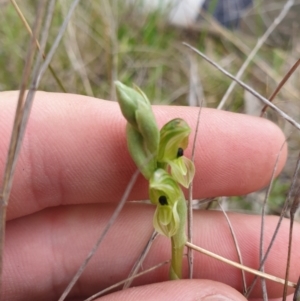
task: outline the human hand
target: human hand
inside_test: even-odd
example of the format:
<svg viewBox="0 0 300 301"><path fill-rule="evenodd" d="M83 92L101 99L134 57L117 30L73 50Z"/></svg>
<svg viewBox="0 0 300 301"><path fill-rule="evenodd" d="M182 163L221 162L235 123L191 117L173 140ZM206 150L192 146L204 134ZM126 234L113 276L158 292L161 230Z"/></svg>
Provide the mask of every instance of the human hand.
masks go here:
<svg viewBox="0 0 300 301"><path fill-rule="evenodd" d="M117 103L104 101L78 95L38 92L36 97L18 163L7 215L6 235L2 292L3 300L57 300L95 243L121 197L135 168L126 148L125 123ZM270 180L277 156L284 141L284 136L274 124L262 119L215 110L202 109L195 159L196 173L194 181L194 197L199 198L222 195L234 195L245 194L266 186ZM102 289L126 278L132 266L152 233L152 220L155 206L128 202L70 295L69 300L81 300ZM231 300L246 300L237 292L242 290L241 271L200 254L195 253L194 280L167 281L168 271L167 265L135 280L133 285L138 287L104 296L101 300L196 300L213 295L224 296ZM194 244L238 262L236 251L223 213L211 211L196 211L194 219ZM239 244L244 264L254 268L258 268L258 256L260 217L233 213L229 215ZM1 136L0 155L3 174L17 96L17 92L2 92L0 96L0 122ZM288 221L284 221L266 264L266 272L284 278L288 238ZM192 108L157 106L154 111L160 126L174 117L184 118L194 131L196 125L198 109ZM144 270L171 257L169 240L160 236L154 243L143 265ZM147 199L147 182L140 177L129 200ZM265 246L269 242L277 221L277 217L266 217ZM299 270L299 254L293 251L290 280L296 281ZM268 282L269 298L281 297L282 285ZM299 225L295 225L293 246L296 251L300 245ZM285 162L287 152L285 147L281 153L277 171L281 170ZM261 291L259 283L252 294L252 298L261 298ZM253 276L247 275L248 284ZM186 156L190 155L192 142Z"/></svg>

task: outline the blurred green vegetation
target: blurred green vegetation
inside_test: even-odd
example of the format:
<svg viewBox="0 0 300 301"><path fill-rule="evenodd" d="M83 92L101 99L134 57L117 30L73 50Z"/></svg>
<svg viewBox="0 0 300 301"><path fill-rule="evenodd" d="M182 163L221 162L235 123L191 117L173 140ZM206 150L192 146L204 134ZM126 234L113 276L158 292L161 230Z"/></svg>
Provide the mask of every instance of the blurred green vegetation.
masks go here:
<svg viewBox="0 0 300 301"><path fill-rule="evenodd" d="M191 90L191 82L197 82L198 101L203 101L204 106L216 108L231 82L231 81L181 44L183 41L189 43L204 52L231 73L236 74L253 47L258 37L241 32L233 32L221 27L213 20L202 21L188 28L174 27L167 22L167 12L155 11L141 13L138 6L125 5L123 1L82 1L77 8L62 41L59 46L51 63L56 75L63 84L67 92L93 96L104 99L115 100L113 81L117 79L129 85L134 83L140 86L154 104L189 105L189 97ZM8 0L0 3L0 38L1 42L0 55L0 91L19 89L26 52L30 37L14 8ZM256 55L254 61L247 69L243 76L243 80L265 96L269 96L294 62L297 55L296 46L288 50L266 45L262 47ZM275 102L286 111L294 112L299 88L296 80L291 80L288 86L282 89ZM50 49L69 6L72 1L63 1L56 4L46 51ZM238 86L229 98L224 109L244 113L244 91ZM35 1L19 1L20 8L29 24L33 26L37 5ZM279 208L286 195L286 184L277 180L270 202ZM47 71L40 85L41 90L56 92L62 91L49 71ZM292 174L293 165L289 164L283 175L285 179ZM289 134L291 129L283 124L279 125ZM294 146L300 141L291 138ZM258 25L257 34L263 34L261 29ZM249 205L245 203L240 207L248 209ZM289 99L290 104L286 105L285 99Z"/></svg>

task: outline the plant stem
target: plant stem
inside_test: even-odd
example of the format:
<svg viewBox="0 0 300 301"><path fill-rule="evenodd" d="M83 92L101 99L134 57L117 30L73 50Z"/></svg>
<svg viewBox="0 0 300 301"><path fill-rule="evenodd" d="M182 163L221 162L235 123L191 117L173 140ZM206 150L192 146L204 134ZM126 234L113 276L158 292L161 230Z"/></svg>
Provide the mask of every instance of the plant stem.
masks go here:
<svg viewBox="0 0 300 301"><path fill-rule="evenodd" d="M178 211L180 221L179 223L179 227L177 233L173 236L171 238L172 252L172 256L170 269L169 276L170 280L174 280L181 279L182 277L182 267L183 253L186 241L187 240L185 232L186 222L187 209L186 202L183 195L182 196L178 202L177 209L177 213Z"/></svg>

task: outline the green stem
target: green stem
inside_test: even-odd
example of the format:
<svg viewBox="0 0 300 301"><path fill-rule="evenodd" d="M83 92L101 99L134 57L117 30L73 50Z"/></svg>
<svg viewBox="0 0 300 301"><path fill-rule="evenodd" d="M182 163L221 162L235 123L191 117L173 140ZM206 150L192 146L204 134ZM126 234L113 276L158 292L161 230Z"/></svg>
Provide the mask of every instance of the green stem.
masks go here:
<svg viewBox="0 0 300 301"><path fill-rule="evenodd" d="M182 277L182 266L184 247L187 239L186 236L185 232L187 213L187 209L186 202L183 195L182 196L178 202L177 209L177 213L178 211L180 221L179 226L177 233L173 236L171 237L172 253L171 265L169 273L169 276L170 280L174 280L181 279Z"/></svg>

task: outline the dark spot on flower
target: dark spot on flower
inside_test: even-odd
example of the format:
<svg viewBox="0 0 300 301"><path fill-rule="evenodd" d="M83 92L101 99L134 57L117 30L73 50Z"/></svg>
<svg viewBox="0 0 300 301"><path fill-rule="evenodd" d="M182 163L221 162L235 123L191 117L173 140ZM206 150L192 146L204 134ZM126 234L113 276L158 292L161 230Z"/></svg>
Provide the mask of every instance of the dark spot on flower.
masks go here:
<svg viewBox="0 0 300 301"><path fill-rule="evenodd" d="M167 199L166 196L160 196L159 199L159 203L163 206L164 205L168 205Z"/></svg>
<svg viewBox="0 0 300 301"><path fill-rule="evenodd" d="M177 158L181 157L182 155L183 157L184 152L182 148L178 148L177 154Z"/></svg>

